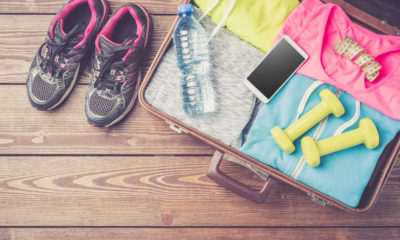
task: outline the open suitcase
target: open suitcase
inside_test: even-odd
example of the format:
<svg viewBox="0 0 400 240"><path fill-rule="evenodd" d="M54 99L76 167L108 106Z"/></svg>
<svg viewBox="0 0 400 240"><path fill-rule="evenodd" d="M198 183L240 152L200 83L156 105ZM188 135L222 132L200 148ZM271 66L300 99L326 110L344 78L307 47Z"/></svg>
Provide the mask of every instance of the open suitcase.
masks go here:
<svg viewBox="0 0 400 240"><path fill-rule="evenodd" d="M322 205L332 205L348 212L359 213L369 210L377 200L390 173L400 153L400 131L385 147L381 154L374 170L363 192L359 203L356 207L352 207L294 179L280 171L239 151L237 145L221 140L195 128L190 123L179 120L174 115L172 110L167 113L158 107L155 107L151 100L155 94L148 92L153 92L151 84L156 71L162 61L169 61L164 58L172 47L172 35L174 28L180 18L178 16L175 21L149 69L142 83L139 94L139 99L142 106L147 110L158 117L166 121L170 128L180 133L190 134L199 139L209 144L217 149L211 161L208 173L209 177L216 182L227 189L251 200L260 203L264 202L274 184L275 181L282 181L297 188L311 196L312 200ZM235 162L249 168L266 180L264 186L259 190L255 190L242 184L221 172L219 167L224 157L224 153L227 159ZM348 3L341 0L325 0L322 2L331 2L337 4L350 16L361 24L366 25L383 33L393 35L399 34L400 32L397 28L379 20L378 18L368 14ZM257 109L257 105L253 105L252 108ZM164 88L162 91L168 92ZM179 75L176 71L174 74Z"/></svg>

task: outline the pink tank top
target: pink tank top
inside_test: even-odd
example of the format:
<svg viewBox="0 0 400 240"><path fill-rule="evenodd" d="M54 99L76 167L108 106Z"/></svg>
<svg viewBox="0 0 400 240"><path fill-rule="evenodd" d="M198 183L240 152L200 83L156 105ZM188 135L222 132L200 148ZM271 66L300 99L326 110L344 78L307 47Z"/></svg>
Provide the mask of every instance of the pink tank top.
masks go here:
<svg viewBox="0 0 400 240"><path fill-rule="evenodd" d="M339 6L332 4L324 4L317 0L304 0L292 13L285 22L283 28L276 38L280 38L284 34L288 35L309 55L309 59L305 63L297 72L297 73L325 82L345 91L361 102L362 102L388 116L400 121L400 37L376 34L352 22L345 13ZM382 65L378 78L373 82L369 82L365 77L365 72L351 60L334 52L334 46L337 40L342 40L345 36L349 36L365 49L376 61Z"/></svg>

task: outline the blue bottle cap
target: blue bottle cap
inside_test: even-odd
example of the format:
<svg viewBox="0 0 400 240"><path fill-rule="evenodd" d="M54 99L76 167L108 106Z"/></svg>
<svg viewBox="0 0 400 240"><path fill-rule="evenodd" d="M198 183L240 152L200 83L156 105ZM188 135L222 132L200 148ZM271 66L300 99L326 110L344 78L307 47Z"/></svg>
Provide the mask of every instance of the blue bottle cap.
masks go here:
<svg viewBox="0 0 400 240"><path fill-rule="evenodd" d="M178 12L179 16L181 16L185 14L186 15L191 15L193 12L193 5L191 4L180 4L178 7Z"/></svg>

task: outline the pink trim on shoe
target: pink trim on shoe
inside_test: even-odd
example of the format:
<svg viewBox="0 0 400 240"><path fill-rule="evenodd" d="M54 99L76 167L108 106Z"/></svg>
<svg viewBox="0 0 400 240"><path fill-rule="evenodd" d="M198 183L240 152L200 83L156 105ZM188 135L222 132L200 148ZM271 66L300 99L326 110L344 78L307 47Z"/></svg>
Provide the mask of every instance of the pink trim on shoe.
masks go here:
<svg viewBox="0 0 400 240"><path fill-rule="evenodd" d="M65 37L67 35L64 30L64 21L62 18L60 21L60 28L61 32Z"/></svg>
<svg viewBox="0 0 400 240"><path fill-rule="evenodd" d="M50 27L50 36L53 40L54 36L54 28L56 24L60 19L64 19L78 6L88 1L89 0L76 0L66 5L62 11L55 17Z"/></svg>
<svg viewBox="0 0 400 240"><path fill-rule="evenodd" d="M75 49L81 47L87 40L93 31L94 28L96 24L97 19L97 15L93 2L93 0L88 0L89 6L92 12L91 20L85 31L84 38L75 46L74 47Z"/></svg>
<svg viewBox="0 0 400 240"><path fill-rule="evenodd" d="M133 40L129 40L128 43L127 41L125 45L127 45L131 44Z"/></svg>
<svg viewBox="0 0 400 240"><path fill-rule="evenodd" d="M152 18L151 20L150 13L145 7L140 4L135 4L141 7L147 14L149 20L148 25L149 23L148 30L148 37L149 39L152 32L153 28ZM147 43L146 41L145 47L147 47Z"/></svg>
<svg viewBox="0 0 400 240"><path fill-rule="evenodd" d="M54 28L56 23L60 20L62 25L61 30L62 28L62 33L65 37L66 34L63 29L63 20L78 6L87 2L91 10L91 15L92 13L91 19L85 31L83 39L75 46L74 47L75 49L81 47L87 40L93 31L94 27L95 27L97 18L97 14L95 9L94 7L93 0L76 0L65 6L65 7L54 19L50 27L50 36L53 40L54 36ZM104 2L106 7L105 12L106 10L106 17L110 8L105 0L102 2ZM106 18L103 20L103 24L105 22Z"/></svg>
<svg viewBox="0 0 400 240"><path fill-rule="evenodd" d="M144 48L147 48L148 42L149 38L150 40L152 29L152 21L150 15L150 14L146 8L139 4L135 4L138 6L143 10L145 11L147 19L148 19L147 34L147 38L145 42ZM127 57L133 52L133 48L126 53L126 54L123 59L123 61L126 61ZM136 41L140 39L139 37ZM137 42L136 44L133 46L136 46Z"/></svg>
<svg viewBox="0 0 400 240"><path fill-rule="evenodd" d="M129 12L134 19L137 25L137 29L136 33L138 36L134 43L135 47L139 42L143 32L143 26L140 21L135 11L132 7L128 5L122 8L116 13L112 17L107 23L99 34L99 35L96 39L95 43L97 51L101 54L101 50L99 44L99 38L101 35L107 39L111 39L114 29L118 22L123 16Z"/></svg>

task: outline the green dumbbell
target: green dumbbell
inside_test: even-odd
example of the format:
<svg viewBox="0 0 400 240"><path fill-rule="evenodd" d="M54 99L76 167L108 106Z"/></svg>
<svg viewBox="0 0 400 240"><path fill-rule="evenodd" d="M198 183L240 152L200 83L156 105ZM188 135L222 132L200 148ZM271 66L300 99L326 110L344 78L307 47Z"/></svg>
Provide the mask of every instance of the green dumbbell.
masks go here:
<svg viewBox="0 0 400 240"><path fill-rule="evenodd" d="M320 165L320 157L328 154L349 148L360 144L364 144L369 149L376 148L379 144L379 135L376 127L372 120L368 118L360 119L359 128L339 135L328 138L315 142L312 138L308 136L303 138L301 142L304 157L310 166L314 167Z"/></svg>
<svg viewBox="0 0 400 240"><path fill-rule="evenodd" d="M323 119L331 114L336 115L334 116L339 117L344 114L345 110L339 99L328 89L323 89L320 93L321 102L302 117L288 127L286 130L282 130L278 125L271 129L271 133L275 141L279 146L282 150L288 153L292 153L295 149L293 142Z"/></svg>

